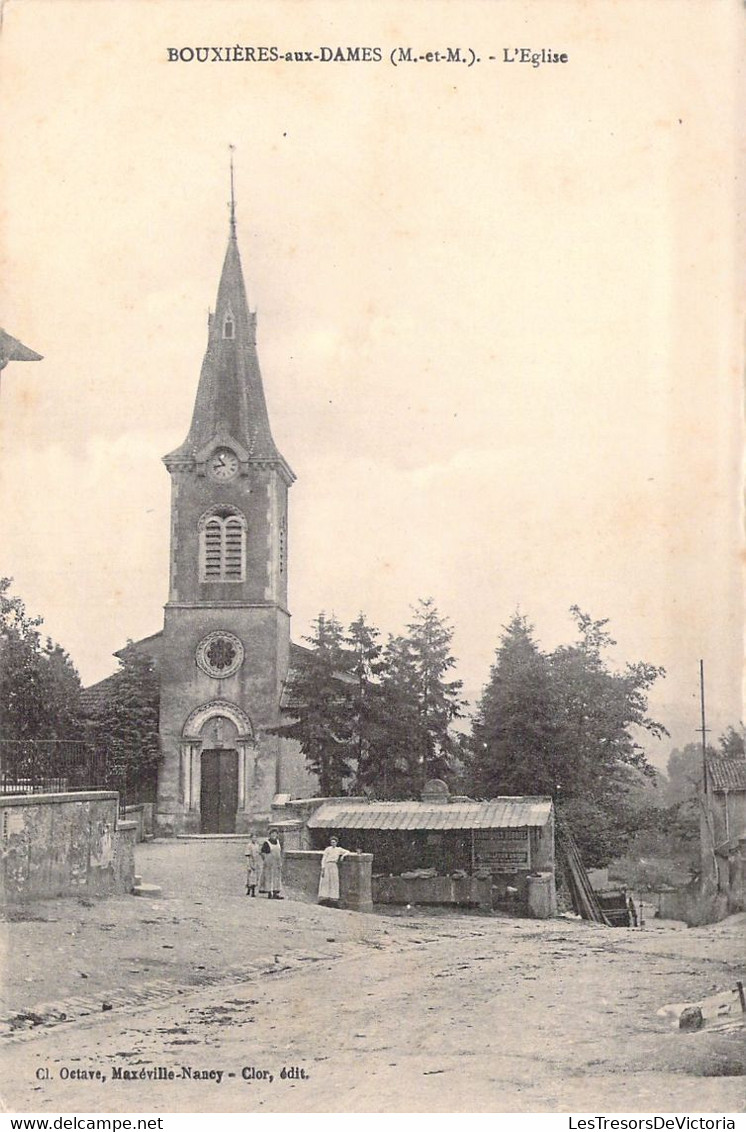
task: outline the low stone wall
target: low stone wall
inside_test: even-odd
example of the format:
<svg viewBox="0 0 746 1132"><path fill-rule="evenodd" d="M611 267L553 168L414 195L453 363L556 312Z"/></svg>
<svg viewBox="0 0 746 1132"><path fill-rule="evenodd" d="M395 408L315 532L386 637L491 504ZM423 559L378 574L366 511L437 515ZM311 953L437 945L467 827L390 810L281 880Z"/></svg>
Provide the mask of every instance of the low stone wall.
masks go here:
<svg viewBox="0 0 746 1132"><path fill-rule="evenodd" d="M283 854L283 885L314 899L317 895L320 876L320 870L321 852L304 850L286 849Z"/></svg>
<svg viewBox="0 0 746 1132"><path fill-rule="evenodd" d="M474 906L492 908L491 877L458 877L444 876L408 878L400 876L375 876L373 880L373 900L375 904L416 905L449 905Z"/></svg>
<svg viewBox="0 0 746 1132"><path fill-rule="evenodd" d="M147 840L151 840L154 836L154 803L138 803L125 807L124 812L126 820L135 822L137 827L136 838L137 843Z"/></svg>
<svg viewBox="0 0 746 1132"><path fill-rule="evenodd" d="M0 903L7 904L66 895L106 895L129 892L133 884L134 870L134 849L137 826L134 822L118 822L118 796L116 792L96 791L64 794L0 796L0 820L2 824L2 853L0 857Z"/></svg>
<svg viewBox="0 0 746 1132"><path fill-rule="evenodd" d="M373 858L372 854L354 853L341 859L339 863L340 885L340 907L361 912L372 911L371 875ZM283 855L283 884L294 891L302 893L315 900L317 896L320 876L322 851L286 850Z"/></svg>
<svg viewBox="0 0 746 1132"><path fill-rule="evenodd" d="M699 926L720 921L729 914L728 899L725 894L709 893L701 893L698 889L686 888L687 889L669 890L658 893L642 894L641 898L644 904L651 903L657 906L657 916L662 919L683 920L690 926Z"/></svg>

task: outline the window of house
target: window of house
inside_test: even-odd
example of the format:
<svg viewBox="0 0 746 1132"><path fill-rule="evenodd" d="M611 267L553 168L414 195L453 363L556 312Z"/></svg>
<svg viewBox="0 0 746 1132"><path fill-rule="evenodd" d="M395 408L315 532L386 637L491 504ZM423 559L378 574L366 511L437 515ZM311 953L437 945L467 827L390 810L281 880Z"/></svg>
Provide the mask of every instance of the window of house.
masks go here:
<svg viewBox="0 0 746 1132"><path fill-rule="evenodd" d="M199 523L200 545L200 580L204 582L241 582L245 580L246 562L246 539L247 525L244 516L234 508L222 507L217 508L203 516Z"/></svg>
<svg viewBox="0 0 746 1132"><path fill-rule="evenodd" d="M223 328L223 337L226 339L234 339L235 326L232 314L227 314L224 321Z"/></svg>

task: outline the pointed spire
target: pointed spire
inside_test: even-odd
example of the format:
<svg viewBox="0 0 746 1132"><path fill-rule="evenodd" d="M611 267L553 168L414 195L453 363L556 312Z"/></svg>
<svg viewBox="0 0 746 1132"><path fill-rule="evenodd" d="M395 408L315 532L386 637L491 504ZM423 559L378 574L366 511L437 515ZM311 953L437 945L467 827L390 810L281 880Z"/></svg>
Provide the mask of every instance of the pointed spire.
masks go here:
<svg viewBox="0 0 746 1132"><path fill-rule="evenodd" d="M214 441L232 441L243 448L249 459L276 461L283 465L292 480L293 475L276 446L271 433L256 346L256 315L249 308L236 235L233 149L231 145L230 234L222 269L214 312L208 318L208 342L200 376L190 430L184 444L165 458L166 462L192 460Z"/></svg>
<svg viewBox="0 0 746 1132"><path fill-rule="evenodd" d="M234 165L233 154L235 150L235 145L229 144L230 158L230 185L231 189L230 210L230 232L231 238L236 239L236 234L235 198L234 187Z"/></svg>

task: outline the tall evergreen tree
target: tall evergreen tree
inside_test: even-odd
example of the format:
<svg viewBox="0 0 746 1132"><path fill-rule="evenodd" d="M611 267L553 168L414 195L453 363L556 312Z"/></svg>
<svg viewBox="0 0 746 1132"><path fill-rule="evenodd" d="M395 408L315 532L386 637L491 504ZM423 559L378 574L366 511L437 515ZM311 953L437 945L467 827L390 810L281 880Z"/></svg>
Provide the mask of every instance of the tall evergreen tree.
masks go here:
<svg viewBox="0 0 746 1132"><path fill-rule="evenodd" d="M309 769L318 777L321 796L341 795L346 792L352 769L351 761L355 754L353 725L352 690L355 681L349 672L350 662L342 626L336 618L321 612L314 623L312 634L304 639L310 647L302 653L288 681L288 694L296 719L277 728L277 733L297 740L301 744Z"/></svg>
<svg viewBox="0 0 746 1132"><path fill-rule="evenodd" d="M549 658L541 652L533 636L533 628L523 615L516 613L503 632L488 682L478 706L472 729L472 751L473 789L483 797L528 793L553 794L561 769L558 758L556 707Z"/></svg>
<svg viewBox="0 0 746 1132"><path fill-rule="evenodd" d="M360 613L349 629L344 643L349 651L346 659L351 681L349 688L349 703L351 711L351 753L354 757L356 790L362 790L376 783L381 752L385 747L386 725L385 707L381 687L381 677L384 670L383 649L379 641L380 633L378 629L368 624L364 614Z"/></svg>
<svg viewBox="0 0 746 1132"><path fill-rule="evenodd" d="M450 651L453 634L452 626L438 613L433 598L418 601L405 636L391 638L384 653L385 669L382 685L388 728L387 750L381 776L388 796L417 796L428 779L450 777L460 746L451 731L452 722L461 715L466 703L461 696L462 682L445 678L457 662Z"/></svg>

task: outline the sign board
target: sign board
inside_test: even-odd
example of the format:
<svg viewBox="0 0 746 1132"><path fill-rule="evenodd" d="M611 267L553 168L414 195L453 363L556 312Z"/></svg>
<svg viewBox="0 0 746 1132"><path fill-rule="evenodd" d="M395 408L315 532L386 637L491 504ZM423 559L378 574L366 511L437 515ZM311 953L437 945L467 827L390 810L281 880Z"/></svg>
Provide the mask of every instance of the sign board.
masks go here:
<svg viewBox="0 0 746 1132"><path fill-rule="evenodd" d="M528 829L474 831L474 848L476 865L488 868L494 872L512 872L530 868L530 843Z"/></svg>

